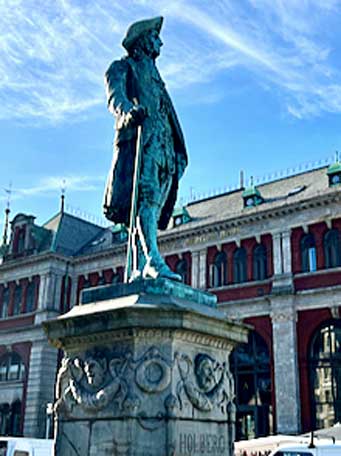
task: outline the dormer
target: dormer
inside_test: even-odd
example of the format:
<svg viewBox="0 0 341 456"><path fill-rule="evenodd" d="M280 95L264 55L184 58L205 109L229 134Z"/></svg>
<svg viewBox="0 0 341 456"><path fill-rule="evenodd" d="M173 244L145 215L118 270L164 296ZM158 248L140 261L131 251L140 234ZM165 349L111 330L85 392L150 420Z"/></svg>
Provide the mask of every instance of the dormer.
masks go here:
<svg viewBox="0 0 341 456"><path fill-rule="evenodd" d="M184 207L176 208L174 210L172 216L173 223L173 227L177 227L190 221L191 221L191 218L186 207L182 206Z"/></svg>
<svg viewBox="0 0 341 456"><path fill-rule="evenodd" d="M35 216L27 215L20 213L12 220L11 225L11 237L9 249L9 253L13 255L17 255L26 254L30 251L34 249L34 240L32 236L32 229L33 231Z"/></svg>
<svg viewBox="0 0 341 456"><path fill-rule="evenodd" d="M253 181L251 178L251 183L249 187L245 188L245 189L242 194L244 205L245 208L250 207L254 207L259 205L263 203L265 201L264 200L260 192L257 188L253 183Z"/></svg>
<svg viewBox="0 0 341 456"><path fill-rule="evenodd" d="M340 163L337 158L337 161L329 166L327 172L329 184L329 188L341 184L341 163Z"/></svg>

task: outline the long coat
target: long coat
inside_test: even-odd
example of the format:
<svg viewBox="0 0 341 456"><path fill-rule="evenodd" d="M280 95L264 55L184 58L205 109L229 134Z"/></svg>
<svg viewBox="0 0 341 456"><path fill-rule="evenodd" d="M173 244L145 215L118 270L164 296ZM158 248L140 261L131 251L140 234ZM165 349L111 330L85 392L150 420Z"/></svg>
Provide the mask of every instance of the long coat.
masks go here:
<svg viewBox="0 0 341 456"><path fill-rule="evenodd" d="M158 72L155 78L155 74L139 75L139 64L129 56L111 64L105 75L106 90L109 110L116 116L116 122L114 144L114 154L112 166L108 176L104 199L104 209L106 217L116 223L123 223L128 226L130 211L136 148L137 128L129 119L129 111L137 104L142 105L146 110L147 116L143 125L143 144L147 144L150 136L154 133L148 115L158 109L159 100L153 94L152 87L157 83L163 98L167 100L168 108L168 119L172 132L174 146L176 171L172 176L172 185L167 200L162 208L158 225L159 229L166 229L173 211L177 196L178 182L187 164L187 154L183 134L175 110Z"/></svg>

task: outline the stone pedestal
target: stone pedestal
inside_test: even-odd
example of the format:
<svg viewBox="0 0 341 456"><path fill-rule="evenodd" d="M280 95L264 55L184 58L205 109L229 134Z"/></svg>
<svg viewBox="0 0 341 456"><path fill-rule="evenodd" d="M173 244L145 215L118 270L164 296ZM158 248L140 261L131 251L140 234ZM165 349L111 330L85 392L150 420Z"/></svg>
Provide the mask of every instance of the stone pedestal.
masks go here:
<svg viewBox="0 0 341 456"><path fill-rule="evenodd" d="M83 292L82 305L76 306L67 314L44 325L51 343L64 350L65 356L57 379L57 400L55 406L57 419L57 456L98 456L111 455L150 456L221 455L232 456L235 424L234 388L227 357L235 345L247 341L247 327L226 320L216 308L215 297L187 286L163 279L139 281L129 285L106 286Z"/></svg>

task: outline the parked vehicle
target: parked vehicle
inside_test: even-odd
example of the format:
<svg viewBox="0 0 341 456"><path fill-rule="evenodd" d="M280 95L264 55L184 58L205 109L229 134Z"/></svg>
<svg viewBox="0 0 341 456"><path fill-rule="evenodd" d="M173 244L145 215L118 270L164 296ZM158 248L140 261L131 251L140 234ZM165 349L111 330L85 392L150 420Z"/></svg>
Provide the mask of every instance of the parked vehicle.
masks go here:
<svg viewBox="0 0 341 456"><path fill-rule="evenodd" d="M54 456L54 440L48 439L40 439L13 437L0 437L0 456Z"/></svg>
<svg viewBox="0 0 341 456"><path fill-rule="evenodd" d="M341 456L341 443L333 443L335 444L327 443L317 442L313 445L309 444L286 445L282 445L271 453L270 456Z"/></svg>

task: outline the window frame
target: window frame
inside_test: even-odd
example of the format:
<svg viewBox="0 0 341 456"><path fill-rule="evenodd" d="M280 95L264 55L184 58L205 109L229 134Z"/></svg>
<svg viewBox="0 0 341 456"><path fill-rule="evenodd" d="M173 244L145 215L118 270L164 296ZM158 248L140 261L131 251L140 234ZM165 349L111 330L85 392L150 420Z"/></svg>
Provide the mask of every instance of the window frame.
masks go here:
<svg viewBox="0 0 341 456"><path fill-rule="evenodd" d="M314 235L311 233L303 235L300 241L301 268L301 272L315 272L317 269L317 258L316 243Z"/></svg>
<svg viewBox="0 0 341 456"><path fill-rule="evenodd" d="M254 247L253 252L253 280L257 281L266 280L268 277L268 268L267 253L267 249L265 245L260 243Z"/></svg>
<svg viewBox="0 0 341 456"><path fill-rule="evenodd" d="M233 283L235 284L247 282L247 256L246 249L243 247L239 247L234 251L233 256Z"/></svg>
<svg viewBox="0 0 341 456"><path fill-rule="evenodd" d="M220 251L215 255L212 265L211 263L210 278L210 286L213 288L217 288L222 286L226 286L228 283L227 273L228 269L227 257L226 252Z"/></svg>
<svg viewBox="0 0 341 456"><path fill-rule="evenodd" d="M308 351L308 364L310 383L310 393L312 426L315 428L318 424L318 409L322 407L331 409L333 413L333 424L341 420L341 412L340 397L336 397L336 393L341 387L341 379L339 383L337 381L341 373L341 354L336 348L341 346L341 321L334 319L323 322L315 331L310 340ZM327 346L327 350L316 350L318 344ZM330 394L326 395L328 385L330 385ZM318 399L315 392L321 390ZM323 392L323 385L327 386Z"/></svg>
<svg viewBox="0 0 341 456"><path fill-rule="evenodd" d="M26 367L20 355L16 352L12 351L3 355L0 359L0 384L8 383L9 382L13 382L24 381L26 373ZM16 376L12 377L13 373L11 370L12 366L18 366Z"/></svg>
<svg viewBox="0 0 341 456"><path fill-rule="evenodd" d="M325 260L325 269L333 268L341 266L341 252L340 245L341 241L340 238L340 234L338 230L333 228L326 232L323 238L323 244Z"/></svg>

